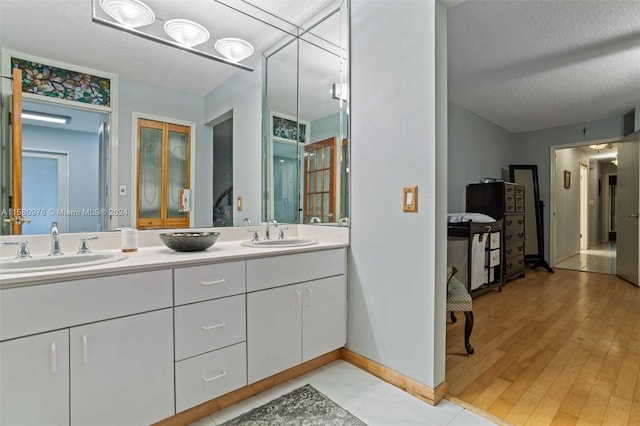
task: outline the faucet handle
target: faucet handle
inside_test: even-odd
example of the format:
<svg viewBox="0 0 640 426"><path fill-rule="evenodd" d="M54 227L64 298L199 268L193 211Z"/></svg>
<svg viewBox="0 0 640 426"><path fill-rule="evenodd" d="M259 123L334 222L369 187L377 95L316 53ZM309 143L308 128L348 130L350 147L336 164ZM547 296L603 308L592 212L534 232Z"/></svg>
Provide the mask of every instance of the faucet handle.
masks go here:
<svg viewBox="0 0 640 426"><path fill-rule="evenodd" d="M247 217L245 217L242 222L242 226L250 226L252 225L252 221Z"/></svg>
<svg viewBox="0 0 640 426"><path fill-rule="evenodd" d="M3 242L2 245L19 245L18 251L17 252L16 259L23 259L30 258L32 257L27 246L28 245L28 241L24 240L23 241L15 242Z"/></svg>
<svg viewBox="0 0 640 426"><path fill-rule="evenodd" d="M285 239L284 231L289 229L289 227L284 227L280 226L278 227L279 231L279 234L278 239L282 240Z"/></svg>
<svg viewBox="0 0 640 426"><path fill-rule="evenodd" d="M259 238L258 233L256 229L250 229L246 231L253 234L252 235L252 239L251 240L252 242L259 241Z"/></svg>
<svg viewBox="0 0 640 426"><path fill-rule="evenodd" d="M98 235L93 237L84 237L80 238L80 246L78 250L77 254L88 254L92 252L89 248L88 243L89 240L95 240L99 239Z"/></svg>

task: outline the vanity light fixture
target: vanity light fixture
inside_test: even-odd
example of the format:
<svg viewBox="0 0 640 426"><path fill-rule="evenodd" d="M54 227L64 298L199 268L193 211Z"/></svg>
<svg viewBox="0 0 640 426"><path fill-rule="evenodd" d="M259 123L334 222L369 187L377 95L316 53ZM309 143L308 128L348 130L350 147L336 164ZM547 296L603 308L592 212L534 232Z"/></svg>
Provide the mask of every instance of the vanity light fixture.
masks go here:
<svg viewBox="0 0 640 426"><path fill-rule="evenodd" d="M172 19L165 22L164 27L165 32L178 43L186 47L192 47L206 42L210 37L209 31L205 27L193 21L185 19Z"/></svg>
<svg viewBox="0 0 640 426"><path fill-rule="evenodd" d="M20 116L24 119L34 120L58 124L70 124L71 118L70 116L66 116L44 113L32 111L23 110Z"/></svg>
<svg viewBox="0 0 640 426"><path fill-rule="evenodd" d="M254 47L248 42L242 39L229 37L231 38L223 38L218 40L215 44L215 49L227 59L233 62L238 62L250 56L254 53Z"/></svg>
<svg viewBox="0 0 640 426"><path fill-rule="evenodd" d="M155 21L155 15L151 8L139 0L100 0L100 6L106 13L122 25L128 28L135 28L151 24Z"/></svg>

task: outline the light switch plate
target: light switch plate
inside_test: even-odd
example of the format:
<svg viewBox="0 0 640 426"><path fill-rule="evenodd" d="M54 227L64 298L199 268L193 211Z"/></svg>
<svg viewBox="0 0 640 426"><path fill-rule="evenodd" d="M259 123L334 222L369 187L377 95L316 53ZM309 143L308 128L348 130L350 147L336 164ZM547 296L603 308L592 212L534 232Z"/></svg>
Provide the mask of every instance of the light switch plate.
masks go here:
<svg viewBox="0 0 640 426"><path fill-rule="evenodd" d="M403 212L418 212L418 186L411 186L409 187L403 187Z"/></svg>
<svg viewBox="0 0 640 426"><path fill-rule="evenodd" d="M119 187L119 195L122 196L126 196L127 194L127 186L125 184L121 184Z"/></svg>
<svg viewBox="0 0 640 426"><path fill-rule="evenodd" d="M238 196L237 199L237 211L242 211L243 206L242 201L242 196Z"/></svg>

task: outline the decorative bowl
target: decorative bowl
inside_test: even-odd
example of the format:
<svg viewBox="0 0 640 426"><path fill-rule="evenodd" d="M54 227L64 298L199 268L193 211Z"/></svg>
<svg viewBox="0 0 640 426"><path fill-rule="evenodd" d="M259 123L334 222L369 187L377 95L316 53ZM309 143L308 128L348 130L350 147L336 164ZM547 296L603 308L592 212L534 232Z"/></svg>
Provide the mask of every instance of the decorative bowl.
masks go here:
<svg viewBox="0 0 640 426"><path fill-rule="evenodd" d="M170 233L161 233L160 238L167 247L179 252L187 252L202 251L206 250L214 244L220 234L219 232L172 232Z"/></svg>

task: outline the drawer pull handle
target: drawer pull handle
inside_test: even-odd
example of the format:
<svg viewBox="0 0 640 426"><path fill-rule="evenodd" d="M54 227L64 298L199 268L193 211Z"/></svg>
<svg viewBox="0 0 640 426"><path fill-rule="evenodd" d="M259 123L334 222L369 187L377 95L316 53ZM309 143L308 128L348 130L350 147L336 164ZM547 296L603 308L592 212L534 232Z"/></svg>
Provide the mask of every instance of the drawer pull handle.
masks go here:
<svg viewBox="0 0 640 426"><path fill-rule="evenodd" d="M306 303L306 307L311 307L312 301L312 292L311 288L307 288L306 291L308 296L307 297Z"/></svg>
<svg viewBox="0 0 640 426"><path fill-rule="evenodd" d="M82 359L83 365L87 365L88 363L88 347L87 336L83 334L82 339Z"/></svg>
<svg viewBox="0 0 640 426"><path fill-rule="evenodd" d="M51 350L51 357L50 355L51 361L51 370L52 374L56 374L57 372L57 356L56 345L55 341L51 343L51 347L50 352Z"/></svg>
<svg viewBox="0 0 640 426"><path fill-rule="evenodd" d="M217 379L221 378L226 375L226 371L222 370L221 371L221 372L213 376L209 377L203 377L203 381L206 382L210 382Z"/></svg>
<svg viewBox="0 0 640 426"><path fill-rule="evenodd" d="M301 293L299 290L295 290L294 295L295 295L294 300L294 311L299 311L301 307Z"/></svg>
<svg viewBox="0 0 640 426"><path fill-rule="evenodd" d="M202 330L206 331L222 327L226 325L227 324L223 321L218 323L210 325L204 325L200 328L202 328Z"/></svg>
<svg viewBox="0 0 640 426"><path fill-rule="evenodd" d="M222 279L215 280L213 281L201 282L202 287L203 286L206 286L218 284L223 284L225 283L225 279L224 278Z"/></svg>

